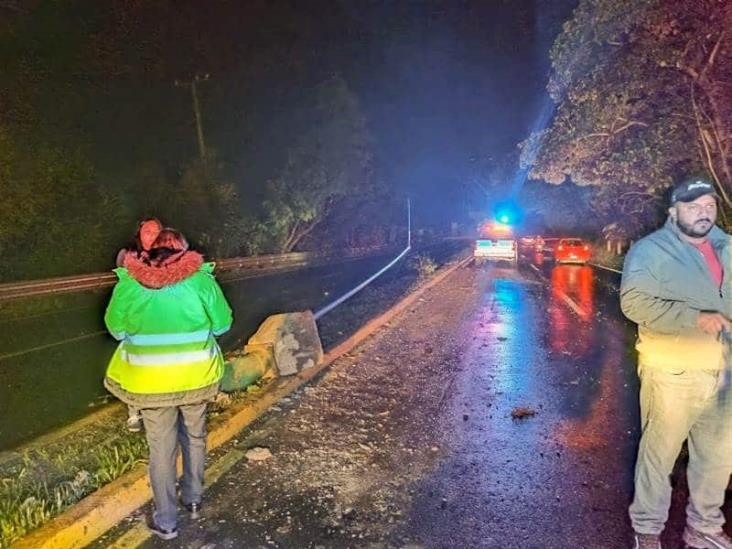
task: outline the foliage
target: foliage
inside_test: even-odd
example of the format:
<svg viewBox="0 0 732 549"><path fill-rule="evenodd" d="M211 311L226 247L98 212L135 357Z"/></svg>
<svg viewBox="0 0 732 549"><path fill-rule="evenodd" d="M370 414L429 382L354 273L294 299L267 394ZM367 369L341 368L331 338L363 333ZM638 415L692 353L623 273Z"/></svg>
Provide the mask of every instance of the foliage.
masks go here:
<svg viewBox="0 0 732 549"><path fill-rule="evenodd" d="M144 437L125 434L109 444L102 444L90 450L72 445L68 446L65 453L51 456L41 449L34 451L32 456L26 453L23 465L6 478L0 478L0 548L8 547L14 541L33 529L46 522L103 485L123 475L145 460L148 452ZM80 457L89 458L89 471L81 466L78 461Z"/></svg>
<svg viewBox="0 0 732 549"><path fill-rule="evenodd" d="M590 194L587 189L570 183L558 186L536 181L528 181L518 194L518 201L524 209L524 228L529 233L547 230L552 234L559 234L568 232L581 233L596 232L599 228L597 218L591 214L590 199Z"/></svg>
<svg viewBox="0 0 732 549"><path fill-rule="evenodd" d="M140 213L140 217L147 215L157 215L165 222L179 229L190 239L192 243L213 257L227 257L237 255L244 248L243 239L247 228L242 221L238 194L235 184L229 180L224 172L224 167L211 150L206 160L195 160L186 168L179 181L166 179L162 176L153 184L148 186L146 207L149 209Z"/></svg>
<svg viewBox="0 0 732 549"><path fill-rule="evenodd" d="M428 255L417 255L410 260L410 265L419 275L420 279L428 278L436 272L438 268L438 265L433 258Z"/></svg>
<svg viewBox="0 0 732 549"><path fill-rule="evenodd" d="M595 208L604 221L620 220L633 234L644 226L658 221L664 190L676 179L685 174L707 172L713 177L728 209L732 206L729 196L732 189L729 153L732 146L732 89L729 84L732 67L732 34L726 31L732 23L732 5L720 0L689 0L674 2L655 0L581 0L571 19L566 22L551 51L553 72L547 89L558 107L550 128L533 134L523 145L523 160L530 165L532 177L556 184L569 179L580 185L596 186Z"/></svg>
<svg viewBox="0 0 732 549"><path fill-rule="evenodd" d="M323 161L311 167L315 174L336 169L327 155L343 157L340 150L317 151L308 140L324 134L323 148L348 137L347 132L335 136L341 111L359 110L350 91L339 94L337 78L319 87L316 105L302 103L302 91L331 73L325 59L344 55L334 49L321 49L342 28L284 0L261 4L186 2L175 6L167 2L130 3L119 0L77 0L71 3L33 2L8 12L0 10L0 59L2 63L0 127L23 133L32 146L18 144L16 135L4 141L0 155L3 190L12 169L13 187L0 213L8 213L0 229L0 252L3 256L0 278L32 278L111 268L115 250L131 238L139 219L153 214L184 231L195 244L214 257L277 251L286 241L293 226L291 247L323 212L316 198L309 204L307 193L289 203L276 204L289 185L298 185L299 170L314 156ZM206 162L189 162L197 150L190 88L175 87L175 80L186 81L199 72L211 73L210 81L198 87L203 129L210 150L224 151L219 157L208 153ZM291 145L289 169L269 197L270 216L260 217L265 184L282 164L286 148ZM57 240L53 263L48 261L49 246L39 246L30 237L37 226ZM307 122L324 124L308 133L307 124L293 124L293 110L303 119L313 109L318 114ZM53 170L60 185L49 194L45 170ZM58 230L46 230L44 217L54 218L59 210ZM22 167L4 165L11 153ZM359 112L347 122L364 124ZM76 219L70 228L63 216ZM201 16L201 4L206 4L206 17ZM327 173L346 184L340 174Z"/></svg>
<svg viewBox="0 0 732 549"><path fill-rule="evenodd" d="M81 153L40 143L28 137L0 128L0 178L4 195L0 205L0 250L3 260L0 270L0 279L10 279L76 273L100 269L100 250L109 250L117 227L121 224L124 213L118 196L98 183L88 162Z"/></svg>
<svg viewBox="0 0 732 549"><path fill-rule="evenodd" d="M406 200L397 199L384 190L381 192L376 188L370 193L351 194L335 199L326 218L305 238L301 241L301 245L309 250L328 252L340 249L372 249L377 247L406 245L407 221Z"/></svg>
<svg viewBox="0 0 732 549"><path fill-rule="evenodd" d="M597 264L617 270L622 270L625 255L622 251L619 255L613 245L608 250L608 245L606 241L600 240L593 244L593 254L592 261Z"/></svg>
<svg viewBox="0 0 732 549"><path fill-rule="evenodd" d="M315 91L313 118L290 150L286 164L280 175L269 183L269 196L265 203L267 214L266 226L282 252L292 251L327 215L335 200L353 193L361 193L371 185L371 150L364 119L357 98L342 78L336 76L320 84Z"/></svg>

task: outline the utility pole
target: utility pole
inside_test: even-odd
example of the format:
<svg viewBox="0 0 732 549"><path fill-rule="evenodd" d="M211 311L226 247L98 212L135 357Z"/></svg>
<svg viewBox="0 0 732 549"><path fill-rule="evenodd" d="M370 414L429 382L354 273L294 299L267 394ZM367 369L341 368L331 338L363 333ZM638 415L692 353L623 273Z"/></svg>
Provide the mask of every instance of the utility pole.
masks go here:
<svg viewBox="0 0 732 549"><path fill-rule="evenodd" d="M200 109L197 92L197 84L209 80L209 73L204 74L196 74L193 79L187 82L176 80L174 83L176 87L191 87L193 107L195 117L199 150L200 159L205 161L206 153Z"/></svg>

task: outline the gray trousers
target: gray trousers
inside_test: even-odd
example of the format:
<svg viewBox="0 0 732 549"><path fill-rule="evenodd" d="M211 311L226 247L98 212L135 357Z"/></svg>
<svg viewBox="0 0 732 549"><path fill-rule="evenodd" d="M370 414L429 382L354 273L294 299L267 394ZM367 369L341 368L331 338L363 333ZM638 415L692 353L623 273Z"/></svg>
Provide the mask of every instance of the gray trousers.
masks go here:
<svg viewBox="0 0 732 549"><path fill-rule="evenodd" d="M688 441L689 458L687 477L690 495L686 510L688 525L704 533L712 533L721 530L724 520L721 510L732 468L732 389L724 383L725 370L682 370L671 372L642 366L639 370L641 382L640 396L642 433L635 471L635 494L629 512L634 530L639 533L658 534L663 530L668 516L672 490L670 476L684 440Z"/></svg>
<svg viewBox="0 0 732 549"><path fill-rule="evenodd" d="M176 476L176 461L179 443L182 452L183 474L180 485L181 489L181 499L184 504L199 503L202 497L206 446L206 428L205 415L207 402L184 406L141 409L149 450L149 475L155 503L154 520L159 527L168 530L176 528L177 520Z"/></svg>

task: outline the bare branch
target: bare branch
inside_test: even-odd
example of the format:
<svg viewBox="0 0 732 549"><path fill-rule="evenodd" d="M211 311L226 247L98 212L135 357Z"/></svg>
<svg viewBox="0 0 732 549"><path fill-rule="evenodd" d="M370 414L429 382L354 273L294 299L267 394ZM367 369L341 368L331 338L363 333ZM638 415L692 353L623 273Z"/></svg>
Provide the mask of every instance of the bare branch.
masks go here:
<svg viewBox="0 0 732 549"><path fill-rule="evenodd" d="M716 43L711 52L704 68L702 71L702 76L704 76L713 66L715 62L716 58L721 46L722 41L724 37L725 31L721 31Z"/></svg>
<svg viewBox="0 0 732 549"><path fill-rule="evenodd" d="M588 139L598 137L610 137L612 134L609 132L596 132L598 133L593 133L582 136L580 136L576 139L579 140Z"/></svg>
<svg viewBox="0 0 732 549"><path fill-rule="evenodd" d="M292 251L291 250L294 245L294 240L297 233L298 228L300 224L299 218L294 225L290 230L287 238L283 246L283 250L286 252Z"/></svg>
<svg viewBox="0 0 732 549"><path fill-rule="evenodd" d="M639 126L646 127L650 126L646 123L639 121L630 121L613 131L613 135L615 135L624 131L628 129L633 126Z"/></svg>
<svg viewBox="0 0 732 549"><path fill-rule="evenodd" d="M650 193L641 191L627 191L619 195L619 198L629 197L632 196L642 196L652 198L654 197L654 195Z"/></svg>
<svg viewBox="0 0 732 549"><path fill-rule="evenodd" d="M688 76L694 81L697 81L699 78L699 73L693 68L683 65L680 61L676 63L676 68L684 73Z"/></svg>
<svg viewBox="0 0 732 549"><path fill-rule="evenodd" d="M716 172L709 147L704 136L704 130L700 115L700 110L696 100L695 87L693 82L690 87L692 105L697 127L704 150L706 159L706 163L724 201L727 206L732 206L732 203L723 186Z"/></svg>
<svg viewBox="0 0 732 549"><path fill-rule="evenodd" d="M612 128L607 132L596 132L584 135L577 138L579 140L586 139L603 137L608 138L612 137L634 126L648 127L649 126L646 122L630 120L621 126L617 128L614 127L614 122ZM617 120L621 120L626 121L627 119L618 116Z"/></svg>

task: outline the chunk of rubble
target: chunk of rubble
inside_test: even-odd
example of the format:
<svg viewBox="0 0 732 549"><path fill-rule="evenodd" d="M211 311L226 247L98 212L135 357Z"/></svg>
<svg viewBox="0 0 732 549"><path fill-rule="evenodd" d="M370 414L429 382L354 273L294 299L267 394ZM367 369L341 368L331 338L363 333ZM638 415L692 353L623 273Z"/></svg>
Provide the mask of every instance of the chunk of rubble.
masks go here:
<svg viewBox="0 0 732 549"><path fill-rule="evenodd" d="M264 461L272 457L272 453L268 448L264 447L253 447L245 452L245 457L250 461Z"/></svg>
<svg viewBox="0 0 732 549"><path fill-rule="evenodd" d="M537 412L533 409L528 407L515 407L511 412L512 419L524 419L535 416Z"/></svg>

